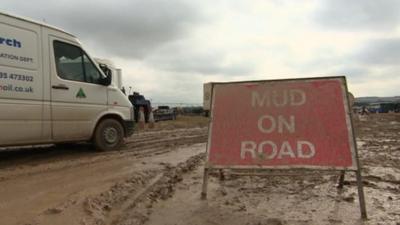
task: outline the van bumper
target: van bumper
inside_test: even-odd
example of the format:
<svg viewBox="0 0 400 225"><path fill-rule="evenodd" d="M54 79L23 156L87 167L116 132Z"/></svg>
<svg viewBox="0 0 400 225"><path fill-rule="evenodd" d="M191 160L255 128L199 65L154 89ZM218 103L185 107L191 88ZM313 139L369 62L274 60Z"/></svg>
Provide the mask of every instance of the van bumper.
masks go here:
<svg viewBox="0 0 400 225"><path fill-rule="evenodd" d="M134 121L132 120L125 120L124 123L125 133L125 137L127 137L131 136L134 132Z"/></svg>

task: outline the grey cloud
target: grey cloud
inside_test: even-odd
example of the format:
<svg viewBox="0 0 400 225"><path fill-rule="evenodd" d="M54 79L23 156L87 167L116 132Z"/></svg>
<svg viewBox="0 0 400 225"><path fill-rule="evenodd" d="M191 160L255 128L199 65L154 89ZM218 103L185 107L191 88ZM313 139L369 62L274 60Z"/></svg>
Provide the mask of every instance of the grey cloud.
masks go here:
<svg viewBox="0 0 400 225"><path fill-rule="evenodd" d="M360 63L372 65L391 65L396 66L399 64L400 56L400 38L395 38L391 39L378 39L372 40L368 42L356 53L351 57Z"/></svg>
<svg viewBox="0 0 400 225"><path fill-rule="evenodd" d="M370 81L371 77L371 71L368 70L368 68L358 66L350 65L344 65L344 66L334 71L335 75L343 75L347 77L350 82L355 83L364 83Z"/></svg>
<svg viewBox="0 0 400 225"><path fill-rule="evenodd" d="M44 19L49 23L63 28L75 34L83 40L84 44L101 49L109 54L125 57L134 58L142 58L164 44L170 42L184 38L188 33L193 25L200 22L202 16L196 5L188 1L180 0L171 0L167 1L159 0L126 0L110 2L111 1L72 1L68 0L54 1L13 1L4 4L6 9L41 20Z"/></svg>
<svg viewBox="0 0 400 225"><path fill-rule="evenodd" d="M285 63L289 67L294 68L298 71L304 74L314 74L319 72L317 71L325 71L329 72L334 71L336 72L332 75L339 75L337 72L341 71L338 69L344 67L350 61L346 58L350 57L347 55L340 55L335 53L334 49L328 48L321 48L313 54L313 58L309 60L305 60L305 61L294 58L295 59L290 59Z"/></svg>
<svg viewBox="0 0 400 225"><path fill-rule="evenodd" d="M299 63L292 63L289 65L298 69L298 70L306 73L323 70L332 71L336 74L342 74L351 76L359 80L374 70L390 72L391 75L395 71L400 72L400 66L399 62L400 58L400 38L385 38L381 39L373 39L365 42L358 48L353 49L350 53L341 55L329 53L329 49L326 49L316 54L314 59L307 62Z"/></svg>
<svg viewBox="0 0 400 225"><path fill-rule="evenodd" d="M397 28L400 21L400 1L396 0L383 0L379 1L375 0L323 0L320 7L315 14L315 20L321 25L325 27L330 27L340 29L357 30L361 29L388 30Z"/></svg>
<svg viewBox="0 0 400 225"><path fill-rule="evenodd" d="M30 17L39 20L43 20L52 25L58 26L74 34L95 53L102 57L111 58L115 56L123 58L142 60L152 67L167 71L186 73L211 74L245 75L252 72L252 66L241 62L227 62L226 58L229 51L209 49L202 51L197 51L191 42L190 32L198 26L210 19L206 17L200 5L192 1L178 0L122 0L113 2L105 1L79 1L67 0L51 1L39 0L33 1L7 0L4 4L5 9L14 13Z"/></svg>
<svg viewBox="0 0 400 225"><path fill-rule="evenodd" d="M246 61L236 62L231 62L228 60L229 56L229 51L222 51L215 49L205 49L199 50L194 46L192 46L188 44L174 44L160 49L157 53L150 57L146 58L146 62L159 69L164 70L181 73L192 73L208 75L217 74L227 75L231 76L246 75L253 73L254 65L253 63Z"/></svg>
<svg viewBox="0 0 400 225"><path fill-rule="evenodd" d="M319 58L303 65L302 69L310 71L315 70L325 70L329 73L337 75L346 75L352 83L369 83L374 80L390 80L398 74L400 74L400 66L398 62L400 58L400 38L392 38L390 39L376 39L368 41L361 46L361 47L346 55L332 55L326 58Z"/></svg>
<svg viewBox="0 0 400 225"><path fill-rule="evenodd" d="M174 79L172 79L168 76L160 77L160 82L163 86L167 86L169 88L158 88L151 91L151 98L154 99L155 103L181 103L200 104L202 101L202 90L203 86L200 75L194 75L188 76L185 74L174 74Z"/></svg>

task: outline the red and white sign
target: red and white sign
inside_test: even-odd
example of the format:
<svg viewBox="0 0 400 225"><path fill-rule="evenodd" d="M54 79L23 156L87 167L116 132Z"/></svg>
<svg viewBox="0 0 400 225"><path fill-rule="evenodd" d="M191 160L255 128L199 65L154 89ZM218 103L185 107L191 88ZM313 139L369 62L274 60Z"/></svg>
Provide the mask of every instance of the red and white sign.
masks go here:
<svg viewBox="0 0 400 225"><path fill-rule="evenodd" d="M356 170L355 150L347 97L346 82L344 77L321 78L228 83L215 83L213 89L211 119L208 147L208 166L214 168L305 168L328 169L345 169Z"/></svg>

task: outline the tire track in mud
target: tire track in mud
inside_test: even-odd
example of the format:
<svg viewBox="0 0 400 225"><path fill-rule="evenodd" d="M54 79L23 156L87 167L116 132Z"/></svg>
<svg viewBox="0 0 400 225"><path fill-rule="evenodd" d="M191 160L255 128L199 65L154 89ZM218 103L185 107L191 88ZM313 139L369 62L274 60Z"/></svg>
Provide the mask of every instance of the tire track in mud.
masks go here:
<svg viewBox="0 0 400 225"><path fill-rule="evenodd" d="M84 206L88 216L84 220L88 224L106 225L107 224L113 225L124 224L143 224L148 220L148 216L151 212L152 205L160 200L165 200L173 196L176 184L183 180L182 175L190 172L197 168L203 161L205 157L205 153L201 153L191 157L175 166L166 166L165 170L157 171L151 171L143 172L127 180L112 187L108 190L96 196L86 199Z"/></svg>
<svg viewBox="0 0 400 225"><path fill-rule="evenodd" d="M106 152L96 152L88 145L75 145L76 149L60 149L56 147L52 147L49 149L23 149L24 153L13 152L18 150L12 150L12 152L0 152L0 157L2 153L6 156L9 154L16 154L8 157L8 162L0 162L0 182L5 180L14 179L23 176L28 176L40 173L51 172L55 172L74 167L82 167L113 160L117 160L122 158L133 157L136 159L144 158L153 155L164 154L173 151L176 147L188 144L193 144L206 142L207 136L207 129L203 128L197 128L193 129L184 129L155 132L145 132L134 135L126 141L126 143L121 150ZM35 151L44 151L39 153Z"/></svg>

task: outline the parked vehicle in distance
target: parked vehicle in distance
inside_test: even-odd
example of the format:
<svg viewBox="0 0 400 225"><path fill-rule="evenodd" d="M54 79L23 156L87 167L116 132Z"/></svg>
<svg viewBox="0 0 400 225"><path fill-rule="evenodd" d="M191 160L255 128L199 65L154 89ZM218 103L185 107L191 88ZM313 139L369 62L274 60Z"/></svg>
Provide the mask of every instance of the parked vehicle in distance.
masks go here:
<svg viewBox="0 0 400 225"><path fill-rule="evenodd" d="M112 72L106 65L96 63L83 48L76 37L62 30L43 23L2 13L0 14L0 146L10 146L85 141L92 141L99 150L108 150L118 148L123 142L123 138L133 134L133 109L128 99L117 86L112 85Z"/></svg>
<svg viewBox="0 0 400 225"><path fill-rule="evenodd" d="M396 112L396 113L400 112L400 103L390 102L382 102L380 103L373 103L368 105L368 110L372 113L381 113Z"/></svg>
<svg viewBox="0 0 400 225"><path fill-rule="evenodd" d="M158 121L171 120L175 120L176 118L176 112L168 106L158 106L158 108L153 111L155 121L157 122Z"/></svg>

